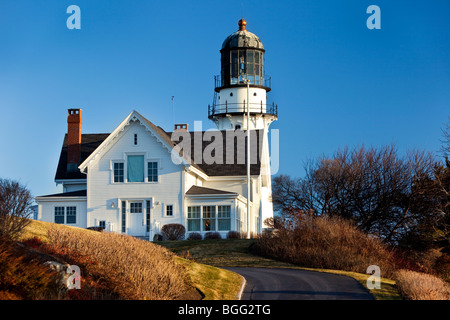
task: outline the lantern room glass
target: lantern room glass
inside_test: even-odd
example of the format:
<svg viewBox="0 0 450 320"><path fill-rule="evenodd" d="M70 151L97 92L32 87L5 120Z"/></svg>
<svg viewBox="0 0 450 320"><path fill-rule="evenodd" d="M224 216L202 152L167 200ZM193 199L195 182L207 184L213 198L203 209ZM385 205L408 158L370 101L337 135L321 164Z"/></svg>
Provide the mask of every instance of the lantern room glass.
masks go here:
<svg viewBox="0 0 450 320"><path fill-rule="evenodd" d="M251 84L264 86L264 53L258 50L244 49L237 49L223 52L222 51L221 86L233 85L246 82L244 81L249 78Z"/></svg>

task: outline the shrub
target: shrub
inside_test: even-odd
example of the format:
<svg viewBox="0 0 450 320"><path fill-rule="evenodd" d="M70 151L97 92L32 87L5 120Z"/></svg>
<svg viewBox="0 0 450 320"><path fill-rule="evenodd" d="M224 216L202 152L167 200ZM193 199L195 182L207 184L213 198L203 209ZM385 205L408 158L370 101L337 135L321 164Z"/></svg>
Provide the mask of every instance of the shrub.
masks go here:
<svg viewBox="0 0 450 320"><path fill-rule="evenodd" d="M411 300L446 300L450 299L450 287L442 280L434 276L428 274L416 272L408 270L399 270L394 274L394 278L396 281L397 286L404 297Z"/></svg>
<svg viewBox="0 0 450 320"><path fill-rule="evenodd" d="M163 236L160 234L155 234L153 237L153 241L155 242L159 241L163 241Z"/></svg>
<svg viewBox="0 0 450 320"><path fill-rule="evenodd" d="M227 239L240 239L241 237L241 233L236 231L229 231L227 234Z"/></svg>
<svg viewBox="0 0 450 320"><path fill-rule="evenodd" d="M275 221L276 229L270 233L263 233L251 249L254 253L290 263L313 268L337 269L362 273L366 273L367 267L371 265L379 266L384 277L391 275L394 269L392 254L379 240L367 236L349 221L336 217L316 217L308 215L301 215L295 221L288 219Z"/></svg>
<svg viewBox="0 0 450 320"><path fill-rule="evenodd" d="M89 227L86 229L100 232L102 232L104 231L104 228L103 227L95 226L91 226L93 227Z"/></svg>
<svg viewBox="0 0 450 320"><path fill-rule="evenodd" d="M190 233L187 239L188 240L202 240L202 235L200 233L196 232L191 232L193 233Z"/></svg>
<svg viewBox="0 0 450 320"><path fill-rule="evenodd" d="M28 248L15 243L4 240L0 240L0 299L55 299L60 298L59 294L57 281L59 277L57 273L50 270L47 266L43 265L44 260L40 259L38 255Z"/></svg>
<svg viewBox="0 0 450 320"><path fill-rule="evenodd" d="M30 222L29 217L32 212L31 208L33 200L30 192L27 188L16 181L0 178L0 237L6 238L12 240L17 240L20 236L23 230Z"/></svg>
<svg viewBox="0 0 450 320"><path fill-rule="evenodd" d="M185 228L183 225L179 224L166 224L161 228L161 232L164 239L169 240L179 240L184 239L185 235Z"/></svg>
<svg viewBox="0 0 450 320"><path fill-rule="evenodd" d="M207 232L206 234L205 232L204 238L205 240L210 239L222 239L222 238L219 232Z"/></svg>

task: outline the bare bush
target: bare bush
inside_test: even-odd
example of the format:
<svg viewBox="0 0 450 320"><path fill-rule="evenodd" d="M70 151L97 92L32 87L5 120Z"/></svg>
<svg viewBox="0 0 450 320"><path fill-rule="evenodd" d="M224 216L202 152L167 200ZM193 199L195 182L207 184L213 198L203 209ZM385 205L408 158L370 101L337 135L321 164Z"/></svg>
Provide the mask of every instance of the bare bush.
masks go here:
<svg viewBox="0 0 450 320"><path fill-rule="evenodd" d="M12 239L17 239L22 231L29 223L28 217L31 215L31 207L33 199L29 190L18 182L16 181L0 178L0 237Z"/></svg>
<svg viewBox="0 0 450 320"><path fill-rule="evenodd" d="M450 288L444 281L432 275L408 270L399 270L394 274L394 278L396 281L397 286L404 297L411 300L450 300Z"/></svg>
<svg viewBox="0 0 450 320"><path fill-rule="evenodd" d="M188 237L187 240L202 240L202 235L200 233L196 232L191 232Z"/></svg>
<svg viewBox="0 0 450 320"><path fill-rule="evenodd" d="M241 239L241 233L236 231L229 231L227 234L227 239Z"/></svg>
<svg viewBox="0 0 450 320"><path fill-rule="evenodd" d="M186 230L184 226L180 224L165 224L161 229L161 231L162 235L165 240L180 240L184 239Z"/></svg>
<svg viewBox="0 0 450 320"><path fill-rule="evenodd" d="M219 232L206 232L204 236L204 238L205 240L210 239L222 239L222 238Z"/></svg>
<svg viewBox="0 0 450 320"><path fill-rule="evenodd" d="M383 276L388 276L392 274L394 268L392 255L378 239L368 237L350 222L338 217L329 217L325 216L317 217L306 214L298 214L296 219L280 219L274 222L268 221L268 223L278 227L272 232L262 234L252 249L255 253L272 258L306 267L335 269L365 273L369 265L378 265L381 269Z"/></svg>
<svg viewBox="0 0 450 320"><path fill-rule="evenodd" d="M165 249L146 241L123 235L108 233L81 232L64 228L65 229L50 229L48 233L49 240L51 245L68 250L84 257L88 260L91 259L96 262L87 266L89 272L94 272L102 275L109 285L113 287L114 291L124 298L131 299L171 300L181 297L188 289L186 276L183 268L173 261L174 255Z"/></svg>

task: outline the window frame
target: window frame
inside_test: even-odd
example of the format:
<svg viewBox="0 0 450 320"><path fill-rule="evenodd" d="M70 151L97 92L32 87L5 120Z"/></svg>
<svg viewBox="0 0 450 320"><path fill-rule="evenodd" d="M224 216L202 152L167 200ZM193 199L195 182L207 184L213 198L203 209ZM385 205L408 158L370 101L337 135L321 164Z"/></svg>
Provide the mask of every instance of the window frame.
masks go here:
<svg viewBox="0 0 450 320"><path fill-rule="evenodd" d="M119 161L116 160L112 161L112 183L116 184L121 183L125 183L125 175L125 161L121 160ZM122 181L116 181L116 164L121 164L122 166ZM118 170L120 170L119 168Z"/></svg>
<svg viewBox="0 0 450 320"><path fill-rule="evenodd" d="M159 164L159 160L153 159L147 159L145 165L146 173L147 173L145 178L147 183L159 183L159 169L160 171ZM150 167L149 164L151 163L157 167L151 169L156 171L156 180L152 180L154 179L152 178L151 182L149 178L150 176L149 171L150 169ZM153 175L152 176L153 178Z"/></svg>
<svg viewBox="0 0 450 320"><path fill-rule="evenodd" d="M65 224L65 206L55 206L54 209L54 223L61 224ZM59 214L57 214L57 209L62 209L62 215L59 211ZM62 216L62 222L58 222L57 219L58 218L60 219Z"/></svg>
<svg viewBox="0 0 450 320"><path fill-rule="evenodd" d="M201 227L203 232L214 232L218 230L216 230L217 225L216 221L217 217L216 210L216 205L203 205L202 208L202 216L201 214L202 220ZM205 208L210 208L209 212L205 211ZM207 221L209 221L209 225L207 228ZM205 215L209 214L209 216L208 217ZM213 208L213 210L210 209Z"/></svg>
<svg viewBox="0 0 450 320"><path fill-rule="evenodd" d="M142 201L129 201L129 210L130 214L135 213L143 213L143 205Z"/></svg>
<svg viewBox="0 0 450 320"><path fill-rule="evenodd" d="M65 210L66 212L66 224L76 224L77 212L77 207L75 206L66 206ZM69 213L69 208L70 210L70 216ZM69 219L70 217L70 221L69 223Z"/></svg>
<svg viewBox="0 0 450 320"><path fill-rule="evenodd" d="M166 204L165 207L165 217L173 217L174 215L174 205L172 204ZM169 206L170 208L170 215L169 212Z"/></svg>
<svg viewBox="0 0 450 320"><path fill-rule="evenodd" d="M122 233L126 233L126 225L127 221L126 214L126 207L127 209L126 201L122 200L121 203L121 231Z"/></svg>
<svg viewBox="0 0 450 320"><path fill-rule="evenodd" d="M230 231L231 229L231 205L217 205L217 231ZM221 229L221 222L227 222L228 229ZM222 216L221 218L221 213L222 215L225 213L229 215L225 217ZM224 211L223 210L224 208L229 209Z"/></svg>
<svg viewBox="0 0 450 320"><path fill-rule="evenodd" d="M190 232L201 232L201 219L202 211L201 206L188 206L187 225L187 231ZM193 223L198 223L198 228L193 229L191 228ZM195 215L196 216L192 217L194 213ZM198 209L198 212L197 210L193 209Z"/></svg>
<svg viewBox="0 0 450 320"><path fill-rule="evenodd" d="M160 173L161 167L159 158L149 158L145 152L129 152L123 154L123 159L111 160L110 168L111 174L111 184L141 184L143 183L156 184L160 183ZM143 165L143 181L129 181L128 172L128 160L130 156L138 156L143 157L144 162ZM151 174L149 174L149 170L152 170Z"/></svg>

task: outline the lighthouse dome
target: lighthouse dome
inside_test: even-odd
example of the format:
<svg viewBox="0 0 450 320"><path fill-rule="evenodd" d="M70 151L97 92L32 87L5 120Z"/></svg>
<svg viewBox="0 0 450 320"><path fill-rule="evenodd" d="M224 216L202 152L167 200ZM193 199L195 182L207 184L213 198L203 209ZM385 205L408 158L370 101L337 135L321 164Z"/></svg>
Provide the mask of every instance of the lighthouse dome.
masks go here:
<svg viewBox="0 0 450 320"><path fill-rule="evenodd" d="M262 43L258 36L246 30L246 26L247 22L245 20L241 19L238 24L239 24L239 30L228 36L224 41L222 45L222 50L226 49L224 50L235 48L255 48L265 50Z"/></svg>

